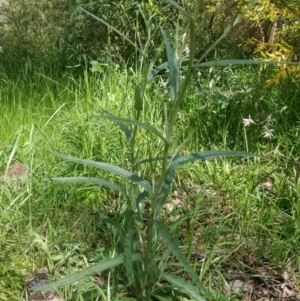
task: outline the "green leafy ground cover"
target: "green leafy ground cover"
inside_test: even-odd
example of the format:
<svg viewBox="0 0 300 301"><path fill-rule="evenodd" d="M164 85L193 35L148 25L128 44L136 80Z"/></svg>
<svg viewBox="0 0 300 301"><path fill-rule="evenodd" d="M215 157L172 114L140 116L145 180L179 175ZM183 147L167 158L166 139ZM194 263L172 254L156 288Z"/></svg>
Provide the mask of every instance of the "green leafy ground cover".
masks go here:
<svg viewBox="0 0 300 301"><path fill-rule="evenodd" d="M16 0L1 4L2 20L1 28L0 135L0 300L202 300L299 300L299 111L299 84L297 80L297 2L272 4L267 1L218 1L213 5L208 1L156 1L111 3L105 0L93 3L84 1L27 2ZM18 168L28 174L25 182L8 179ZM249 57L262 58L266 60L230 60ZM31 292L46 291L47 298ZM294 60L279 64L276 60ZM39 289L39 283L47 285Z"/></svg>
<svg viewBox="0 0 300 301"><path fill-rule="evenodd" d="M178 171L169 199L162 213L162 218L195 270L204 286L217 292L217 300L238 300L243 293L230 293L224 289L233 271L238 271L247 279L254 275L260 278L264 267L272 277L289 277L282 283L288 283L296 298L299 281L299 232L300 228L299 183L299 114L296 108L299 101L299 84L290 79L277 86L268 87L264 85L269 69L263 70L259 67L232 67L212 68L201 75L193 74L193 84L188 89L184 105L180 108L174 138L178 145L188 137L182 151L184 154L207 150L244 150L254 152L262 156L254 158L220 158L185 166ZM69 75L50 77L38 72L31 77L20 75L19 80L11 80L2 73L0 112L1 165L4 169L9 159L27 164L30 170L28 181L20 191L13 191L2 184L0 202L1 255L0 300L26 300L25 285L27 277L46 266L54 280L73 273L102 260L112 258L118 254L119 243L118 228L122 226L122 214L127 206L117 192L88 183L62 183L44 180L50 177L96 177L128 185L117 177L89 166L65 161L53 155L51 151L112 164L125 168L129 167L130 155L125 139L115 123L93 117L104 109L117 116L133 117L135 77L131 70L118 71L112 66L106 66L101 73L83 72L82 76L76 79ZM93 277L88 277L59 291L62 300L77 296L77 300L92 300L85 294L90 288L97 289L94 293L101 300L134 300L134 294L127 290L127 280L119 270L113 269ZM145 107L140 120L162 129L164 125L161 103L165 101L167 77L161 76L146 88ZM136 155L142 160L150 153L152 157L159 155L162 145L144 130L137 133ZM162 282L153 294L153 300L176 299L176 292ZM156 263L181 276L185 273L171 258L164 258L165 247L161 247L161 257ZM140 166L139 176L146 178L151 174L146 164ZM254 120L255 124L244 126L243 119ZM147 215L148 206L146 202L140 209ZM147 226L141 221L140 227L145 230Z"/></svg>

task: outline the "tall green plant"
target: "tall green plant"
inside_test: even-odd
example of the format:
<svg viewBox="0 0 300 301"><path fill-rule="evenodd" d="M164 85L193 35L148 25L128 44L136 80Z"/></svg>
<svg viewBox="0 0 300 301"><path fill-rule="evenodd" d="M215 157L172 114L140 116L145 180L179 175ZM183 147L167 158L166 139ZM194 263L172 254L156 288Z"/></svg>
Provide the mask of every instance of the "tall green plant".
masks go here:
<svg viewBox="0 0 300 301"><path fill-rule="evenodd" d="M122 225L117 225L119 242L115 249L117 253L113 258L99 263L73 275L57 281L38 290L43 291L68 285L85 277L117 267L125 278L125 285L138 300L149 300L154 296L159 299L163 299L161 292L169 288L176 291L176 295L188 295L195 300L214 299L214 293L205 288L178 244L161 218L163 208L167 200L176 170L183 165L197 161L222 156L250 156L254 155L245 152L217 151L200 152L181 156L182 145L176 146L172 138L179 110L183 102L186 91L191 81L192 74L195 68L210 66L216 62L201 63L205 58L243 17L246 8L242 6L232 22L219 39L217 39L197 61L194 57L195 42L195 23L202 8L200 0L192 15L172 0L167 1L176 8L189 20L189 58L180 58L175 55L168 37L164 29L160 28L166 49L168 62L157 67L148 69L147 54L150 43L138 48L141 53L145 63L142 67L141 80L136 84L134 104L134 119L117 117L104 110L102 115L95 115L95 117L116 123L125 136L130 150L130 166L129 170L106 163L71 156L54 152L53 154L65 160L107 171L128 181L127 187L103 179L82 177L58 178L51 179L62 182L90 182L116 190L124 200L126 205L124 212L119 213L123 220ZM163 110L165 123L162 130L142 121L142 114L147 108L144 96L147 84L158 72L167 67L169 71L170 81L170 101ZM143 160L138 160L138 145L140 133L145 131L150 138L152 144L156 143L162 150L159 156L154 156L149 150L149 157ZM168 259L171 252L189 276L192 282L174 275L168 271ZM150 177L146 179L138 173L140 164L148 164ZM218 64L230 64L239 63L248 64L259 63L254 61L223 61ZM113 28L100 18L92 15L96 19L105 24L122 36L122 33ZM114 223L101 212L102 217L109 223ZM183 77L181 64L187 62ZM147 210L141 210L148 204ZM161 287L160 283L166 283Z"/></svg>

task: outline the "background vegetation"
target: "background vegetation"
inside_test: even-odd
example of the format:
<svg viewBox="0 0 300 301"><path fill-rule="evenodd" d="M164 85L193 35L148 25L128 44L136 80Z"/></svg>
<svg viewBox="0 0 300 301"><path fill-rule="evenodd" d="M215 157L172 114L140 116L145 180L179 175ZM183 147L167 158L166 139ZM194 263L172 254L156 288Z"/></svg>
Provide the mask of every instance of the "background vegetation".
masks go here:
<svg viewBox="0 0 300 301"><path fill-rule="evenodd" d="M159 65L167 60L165 49L159 26L164 27L178 57L189 55L187 21L172 5L165 1L64 1L7 0L1 3L0 48L0 113L0 166L5 169L7 162L23 162L29 166L30 171L27 183L21 190L15 191L3 184L0 193L0 300L27 300L26 283L37 270L47 267L51 278L56 279L69 275L102 260L114 257L119 252L118 229L122 227L122 218L126 205L120 196L112 190L85 183L61 183L43 180L49 177L85 176L103 178L127 185L114 176L91 167L61 160L48 151L53 151L129 168L130 155L125 140L116 124L92 117L104 109L120 117L134 117L134 103L135 87L140 80L143 68L149 61ZM179 170L172 187L172 191L162 217L199 276L204 286L219 293L216 300L240 300L242 292L236 294L224 289L232 270L237 271L247 277L262 275L262 268L292 287L295 297L300 283L299 271L300 215L299 196L300 152L299 69L295 66L270 66L262 64L255 66L213 66L195 71L177 119L174 136L177 145L187 140L181 152L188 153L209 150L245 150L260 154L260 158L244 158L216 159L187 166ZM211 60L236 59L299 60L299 1L277 1L261 0L206 59ZM222 33L226 25L230 24L239 8L251 1L204 0L197 22L196 32L195 59L199 58ZM94 289L94 300L136 300L120 270L112 270L87 279L59 291L61 299L93 300L86 292ZM142 120L159 128L164 126L162 103L169 103L169 71L158 75L146 88ZM153 143L153 137L140 131L137 137L136 152L139 159L159 155L161 145ZM149 43L149 51L145 58L120 35L80 10L80 6L112 25L140 47ZM176 296L176 287L169 287L163 281L161 287L153 292L153 300L194 300L186 295ZM177 264L168 257L162 264L175 273L185 274ZM198 1L175 1L189 12L193 12ZM142 164L139 175L148 178L152 171ZM142 208L147 215L147 204ZM141 220L141 229L147 231Z"/></svg>

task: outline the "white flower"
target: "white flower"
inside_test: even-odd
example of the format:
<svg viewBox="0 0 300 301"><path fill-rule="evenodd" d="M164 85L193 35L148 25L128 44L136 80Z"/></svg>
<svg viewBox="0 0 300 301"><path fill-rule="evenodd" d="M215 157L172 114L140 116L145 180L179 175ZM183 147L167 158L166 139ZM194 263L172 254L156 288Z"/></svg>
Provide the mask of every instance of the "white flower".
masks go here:
<svg viewBox="0 0 300 301"><path fill-rule="evenodd" d="M273 138L274 136L273 131L274 133L274 129L269 129L265 127L265 129L262 134L263 134L263 137L269 139Z"/></svg>
<svg viewBox="0 0 300 301"><path fill-rule="evenodd" d="M255 124L255 123L252 119L250 115L249 114L249 118L244 118L243 121L244 126L250 126L251 124Z"/></svg>
<svg viewBox="0 0 300 301"><path fill-rule="evenodd" d="M184 53L187 55L189 55L190 51L189 47L187 44L184 48Z"/></svg>
<svg viewBox="0 0 300 301"><path fill-rule="evenodd" d="M161 78L159 83L161 87L165 89L167 85L167 82L162 80Z"/></svg>

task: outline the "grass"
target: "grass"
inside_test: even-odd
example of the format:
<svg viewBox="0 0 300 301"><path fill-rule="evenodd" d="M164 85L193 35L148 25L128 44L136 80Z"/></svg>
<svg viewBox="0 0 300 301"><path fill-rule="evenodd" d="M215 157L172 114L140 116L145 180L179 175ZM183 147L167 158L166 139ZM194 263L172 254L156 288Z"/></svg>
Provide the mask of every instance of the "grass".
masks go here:
<svg viewBox="0 0 300 301"><path fill-rule="evenodd" d="M190 137L184 148L185 153L208 149L250 150L263 156L255 159L217 159L190 165L179 170L172 191L172 196L163 213L163 219L198 273L205 286L220 292L231 269L255 275L262 266L274 267L280 274L289 269L289 275L296 285L300 283L298 249L300 237L299 176L299 117L294 109L299 95L298 83L288 82L278 87L257 89L257 68L230 68L223 70L216 69L201 78L195 77L179 115L175 137L179 145L185 138ZM2 272L0 283L0 300L27 300L24 292L25 278L46 265L54 279L71 274L93 263L112 257L117 252L118 240L117 226L121 227L121 213L126 209L119 196L108 189L99 189L96 185L80 183L65 184L43 180L48 177L81 176L100 177L110 180L120 180L105 172L101 172L90 167L64 161L52 155L49 150L117 165L125 168L129 166L129 154L125 146L125 140L115 124L91 117L95 113L101 113L101 107L118 116L131 117L133 112L135 77L130 71L121 72L108 67L106 72L99 75L86 71L76 80L71 74L51 78L37 72L30 78L21 75L18 80L3 79L1 83L0 120L1 164L3 168L11 154L14 160L24 162L30 167L30 177L23 190L15 192L2 185L0 199L0 248ZM161 104L164 100L164 88L157 82L151 84L146 93L146 107L142 120L158 127L163 127ZM119 283L116 269L98 276L98 295L104 300L126 300L125 295L129 296L124 282L123 295L114 296ZM138 157L143 160L150 151L153 157L160 152L161 145L142 131L137 136ZM271 113L276 137L270 141L261 136L262 126L254 125L244 130L242 120L250 115L258 123L262 123ZM74 297L74 287L79 295L85 293L88 287L95 287L95 283L89 278L61 291L61 297L66 299ZM183 273L168 257L156 264L164 264L171 270ZM234 300L235 296L220 294L219 299ZM145 178L149 173L145 165L140 172Z"/></svg>

